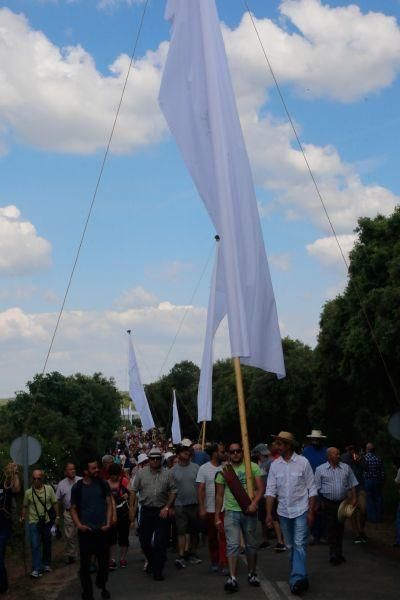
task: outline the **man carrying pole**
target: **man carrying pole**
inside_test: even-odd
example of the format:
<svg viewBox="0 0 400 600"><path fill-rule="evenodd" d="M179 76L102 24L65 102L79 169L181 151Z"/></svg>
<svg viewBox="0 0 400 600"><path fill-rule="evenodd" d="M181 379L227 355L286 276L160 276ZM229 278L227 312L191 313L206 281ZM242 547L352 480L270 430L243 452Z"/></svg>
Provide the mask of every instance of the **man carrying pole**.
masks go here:
<svg viewBox="0 0 400 600"><path fill-rule="evenodd" d="M251 463L251 481L255 494L245 512L240 505L234 495L235 490L234 485L228 483L222 473L218 473L215 480L216 484L215 523L217 528L224 527L227 543L227 552L229 568L229 576L224 586L226 591L234 592L238 590L237 573L237 565L240 547L240 534L242 533L246 550L248 569L248 584L254 587L260 587L260 582L256 574L257 552L256 530L257 520L256 515L259 502L264 495L264 487L261 469L256 463ZM229 444L229 459L238 480L244 489L248 492L246 468L244 462L242 445L237 442ZM224 524L221 519L221 512L223 504L225 505L225 513Z"/></svg>

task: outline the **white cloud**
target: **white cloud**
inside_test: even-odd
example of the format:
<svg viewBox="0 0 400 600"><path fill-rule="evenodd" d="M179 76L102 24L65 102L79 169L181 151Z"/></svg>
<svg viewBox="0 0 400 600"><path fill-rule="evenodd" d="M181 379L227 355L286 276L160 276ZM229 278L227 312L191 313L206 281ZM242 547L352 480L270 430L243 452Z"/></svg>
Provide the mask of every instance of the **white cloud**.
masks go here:
<svg viewBox="0 0 400 600"><path fill-rule="evenodd" d="M0 341L3 343L11 339L24 339L29 338L38 341L44 340L46 337L46 328L33 316L24 313L20 308L16 307L17 308L12 308L0 313Z"/></svg>
<svg viewBox="0 0 400 600"><path fill-rule="evenodd" d="M188 359L200 364L207 309L202 307L178 305L165 301L156 306L146 306L124 310L86 311L65 311L63 315L48 366L48 372L56 369L66 374L78 371L88 373L101 371L108 376L115 376L118 384L123 389L127 389L127 364L126 329L132 329L140 367L144 381L148 382L157 378L168 351L184 315L185 320L165 368L164 374L178 361ZM41 370L57 317L56 312L38 313L26 313L19 308L13 308L0 313L0 343L4 349L0 366L1 396L7 397L15 388L21 388L28 379ZM229 350L225 328L217 335L216 357L226 356Z"/></svg>
<svg viewBox="0 0 400 600"><path fill-rule="evenodd" d="M97 4L98 8L102 10L113 10L121 6L130 6L144 4L144 0L99 0Z"/></svg>
<svg viewBox="0 0 400 600"><path fill-rule="evenodd" d="M279 254L273 254L269 255L268 260L270 265L276 269L284 272L288 272L291 268L291 257L290 253L281 253Z"/></svg>
<svg viewBox="0 0 400 600"><path fill-rule="evenodd" d="M42 32L33 30L24 16L15 14L4 7L0 12L0 69L2 77L2 89L0 97L0 130L8 127L20 141L45 149L76 153L92 153L104 147L111 129L129 63L129 57L121 54L109 68L109 74L103 75L97 70L92 56L79 45L62 48L57 47ZM158 108L157 97L160 81L160 72L166 50L166 44L161 44L157 52L147 52L145 56L137 61L131 74L112 147L115 152L131 152L144 145L159 142L166 129L165 122Z"/></svg>
<svg viewBox="0 0 400 600"><path fill-rule="evenodd" d="M308 98L327 96L344 102L356 100L366 94L372 93L390 85L395 79L400 68L400 30L394 17L374 12L363 14L358 6L332 7L317 0L282 0L279 9L283 18L280 25L269 19L254 19L262 41L278 80L282 84L292 84ZM225 40L234 68L233 72L240 92L242 107L254 104L254 88L261 90L266 84L273 87L273 82L250 18L246 13L236 31L225 30Z"/></svg>
<svg viewBox="0 0 400 600"><path fill-rule="evenodd" d="M13 275L21 275L33 272L47 268L50 264L51 244L43 238L38 236L35 228L30 222L21 220L20 216L20 212L16 206L12 205L0 208L0 274Z"/></svg>
<svg viewBox="0 0 400 600"><path fill-rule="evenodd" d="M116 309L121 310L130 308L134 308L153 307L159 305L159 299L153 294L142 287L139 286L132 289L126 291L116 300L115 305Z"/></svg>
<svg viewBox="0 0 400 600"><path fill-rule="evenodd" d="M310 255L316 258L325 266L340 265L344 266L343 259L336 240L334 236L322 238L312 243L307 245L307 250ZM344 235L339 235L338 240L346 259L347 260L357 238L357 234L346 234Z"/></svg>

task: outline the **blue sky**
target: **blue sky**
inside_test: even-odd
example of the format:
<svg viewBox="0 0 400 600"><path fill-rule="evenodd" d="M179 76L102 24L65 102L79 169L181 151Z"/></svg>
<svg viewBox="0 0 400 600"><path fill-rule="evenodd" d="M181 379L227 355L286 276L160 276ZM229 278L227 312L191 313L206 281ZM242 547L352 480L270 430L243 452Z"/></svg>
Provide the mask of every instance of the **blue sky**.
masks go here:
<svg viewBox="0 0 400 600"><path fill-rule="evenodd" d="M7 0L0 7L0 398L21 388L42 366L92 195L143 6L140 1L118 0ZM157 378L183 316L184 324L163 371L185 358L200 362L212 262L213 228L160 113L156 102L170 31L163 17L165 1L150 0L138 49L138 66L131 74L121 116L49 366L64 373L99 371L116 378L120 388L127 388L125 330L132 327L144 381ZM399 1L323 2L316 0L248 1L344 248L350 249L358 216L390 213L400 197L398 173L400 36L400 5ZM344 288L346 277L322 210L303 165L254 32L240 0L217 0L241 119L251 161L283 335L289 335L314 345L322 304ZM228 355L229 347L224 326L216 339L216 356Z"/></svg>

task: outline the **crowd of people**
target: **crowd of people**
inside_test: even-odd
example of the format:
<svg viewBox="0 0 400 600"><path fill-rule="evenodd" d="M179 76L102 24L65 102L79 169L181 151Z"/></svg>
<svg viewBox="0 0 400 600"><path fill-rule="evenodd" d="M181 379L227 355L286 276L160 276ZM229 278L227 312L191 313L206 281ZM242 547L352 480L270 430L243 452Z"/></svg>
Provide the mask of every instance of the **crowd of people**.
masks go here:
<svg viewBox="0 0 400 600"><path fill-rule="evenodd" d="M308 444L301 450L292 433L282 431L268 444L260 443L251 451L251 479L246 472L243 449L240 442L205 444L204 448L185 438L176 446L155 429L151 434L124 429L114 445L99 463L94 453L85 454L77 468L71 463L65 465L64 477L55 487L45 482L45 472L36 468L32 473L32 486L24 492L20 521L29 523L32 565L31 577L37 579L52 570L52 538L64 537L66 563L71 564L78 561L83 600L93 600L92 573L103 598L110 598L107 582L111 571L128 568L128 550L131 529L136 529L143 555L143 570L156 581L163 581L168 546L176 550L175 567L180 570L203 563L197 552L200 537L207 538L211 571L226 575L224 589L231 593L239 590L238 559L242 552L247 558L247 584L255 588L261 585L256 571L258 551L270 545L273 531L275 552L288 553L290 566L289 584L292 594L299 595L308 589L307 546L327 542L329 562L336 567L344 562L343 541L345 518L351 521L354 544L368 543L365 528L367 520L376 524L382 517L382 491L385 474L383 463L370 442L362 453L350 444L341 455L339 449L326 446L326 435L314 429L308 437ZM0 594L8 590L5 551L11 532L12 498L22 492L17 466L12 463L6 467L0 486ZM400 507L397 516L396 546L400 546ZM395 481L400 487L400 463L395 461L397 471ZM256 534L258 521L261 526L261 537ZM248 496L248 483L254 492Z"/></svg>

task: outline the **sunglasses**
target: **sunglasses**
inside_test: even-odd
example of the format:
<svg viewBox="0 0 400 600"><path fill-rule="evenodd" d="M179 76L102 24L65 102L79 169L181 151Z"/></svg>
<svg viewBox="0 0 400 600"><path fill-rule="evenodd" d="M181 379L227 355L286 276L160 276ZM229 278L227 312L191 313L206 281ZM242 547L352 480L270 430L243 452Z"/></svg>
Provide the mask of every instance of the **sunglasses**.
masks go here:
<svg viewBox="0 0 400 600"><path fill-rule="evenodd" d="M150 457L149 460L160 460L161 462L161 457Z"/></svg>
<svg viewBox="0 0 400 600"><path fill-rule="evenodd" d="M242 449L232 449L234 450L229 450L229 453L232 454L238 454L242 453Z"/></svg>

